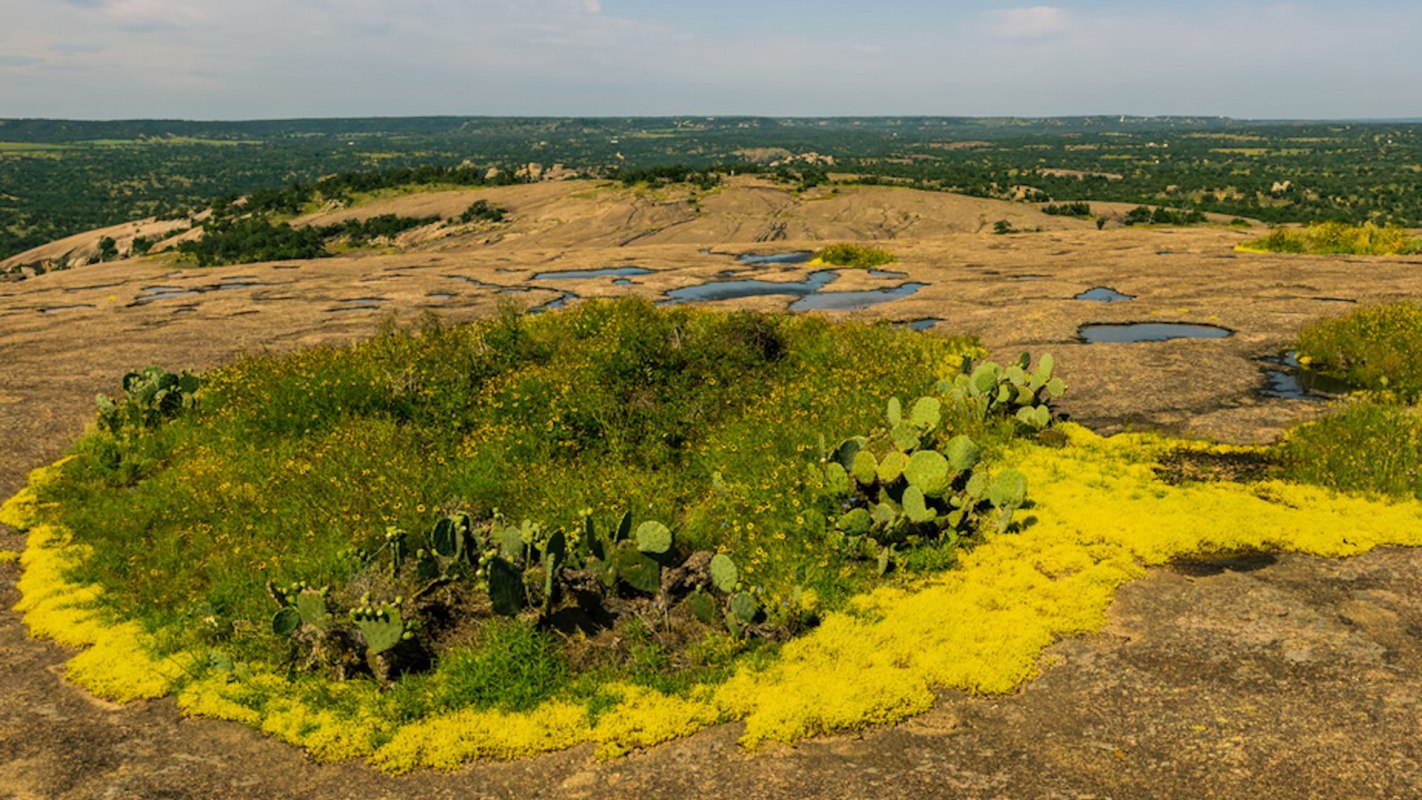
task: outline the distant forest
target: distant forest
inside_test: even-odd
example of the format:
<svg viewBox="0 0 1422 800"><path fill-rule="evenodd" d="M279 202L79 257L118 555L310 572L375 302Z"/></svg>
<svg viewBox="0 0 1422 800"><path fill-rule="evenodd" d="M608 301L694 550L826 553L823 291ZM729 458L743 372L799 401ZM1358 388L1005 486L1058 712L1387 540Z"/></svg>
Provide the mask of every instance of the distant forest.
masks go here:
<svg viewBox="0 0 1422 800"><path fill-rule="evenodd" d="M728 171L761 171L801 187L830 182L884 183L1072 207L1083 200L1120 201L1284 222L1332 220L1422 226L1422 124L1395 122L1262 122L1190 117L1138 118L1113 116L1044 119L902 118L367 118L237 122L0 120L0 258L82 230L152 215L177 217L262 190L274 203L293 196L284 190L336 175L418 175L421 166L483 179L492 167L507 182L524 163L558 164L594 177L657 182L688 180L705 185ZM360 190L361 179L349 178L351 190Z"/></svg>

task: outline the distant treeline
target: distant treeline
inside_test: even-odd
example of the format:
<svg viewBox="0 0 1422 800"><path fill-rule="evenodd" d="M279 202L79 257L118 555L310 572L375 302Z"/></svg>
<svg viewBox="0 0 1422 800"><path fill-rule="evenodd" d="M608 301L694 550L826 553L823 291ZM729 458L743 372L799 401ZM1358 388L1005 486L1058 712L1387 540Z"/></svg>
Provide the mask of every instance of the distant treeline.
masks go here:
<svg viewBox="0 0 1422 800"><path fill-rule="evenodd" d="M152 215L177 217L244 195L252 208L290 215L318 196L329 200L406 183L431 181L473 186L497 166L495 183L514 180L523 164L558 165L632 185L663 186L674 182L709 188L730 173L758 173L801 189L831 182L825 156L831 156L836 181L892 185L1054 205L1066 209L1091 200L1211 212L1278 223L1330 221L1422 227L1422 124L1410 122L1258 122L1201 117L930 118L775 118L686 116L657 118L412 118L233 122L0 120L0 257L77 232ZM771 149L820 158L778 165L739 164L749 151Z"/></svg>
<svg viewBox="0 0 1422 800"><path fill-rule="evenodd" d="M405 231L441 222L439 216L405 217L394 214L377 215L364 220L353 219L325 226L307 226L295 227L284 221L278 222L263 214L251 214L241 217L215 217L204 224L203 238L181 242L176 251L191 256L199 267L281 260L297 260L321 258L331 255L328 246L339 239L354 247L367 246L380 239L392 240ZM473 220L498 221L505 219L505 209L480 199L470 206L459 219L466 223Z"/></svg>
<svg viewBox="0 0 1422 800"><path fill-rule="evenodd" d="M437 185L470 186L509 185L517 182L515 175L507 171L497 171L490 177L488 170L465 165L450 167L424 165L417 167L401 167L378 171L349 171L321 178L314 182L297 181L282 187L257 190L241 198L233 193L220 197L213 204L214 213L223 218L255 213L298 214L314 201L349 203L355 194L402 187Z"/></svg>

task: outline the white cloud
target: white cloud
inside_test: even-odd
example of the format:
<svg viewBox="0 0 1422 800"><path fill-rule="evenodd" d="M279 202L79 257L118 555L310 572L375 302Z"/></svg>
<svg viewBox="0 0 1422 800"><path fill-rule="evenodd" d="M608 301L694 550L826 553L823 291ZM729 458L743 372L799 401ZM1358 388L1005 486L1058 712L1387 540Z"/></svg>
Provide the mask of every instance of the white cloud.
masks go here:
<svg viewBox="0 0 1422 800"><path fill-rule="evenodd" d="M1067 10L1058 7L1048 6L1033 6L983 12L979 15L988 22L989 28L995 35L1006 38L1040 38L1067 31L1071 26L1071 20Z"/></svg>

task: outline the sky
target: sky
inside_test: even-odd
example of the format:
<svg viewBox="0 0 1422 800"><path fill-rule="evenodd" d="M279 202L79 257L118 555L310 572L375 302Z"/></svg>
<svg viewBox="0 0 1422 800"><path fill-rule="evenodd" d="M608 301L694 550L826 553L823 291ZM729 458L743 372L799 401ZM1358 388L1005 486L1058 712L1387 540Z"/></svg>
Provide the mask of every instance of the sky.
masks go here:
<svg viewBox="0 0 1422 800"><path fill-rule="evenodd" d="M1187 115L1307 119L1422 118L1422 4L1414 0L1133 2L1094 0L1037 5L961 0L700 0L0 0L0 117L242 119L357 116L464 115L610 116L689 115L841 116L881 115L1042 116L1098 114Z"/></svg>

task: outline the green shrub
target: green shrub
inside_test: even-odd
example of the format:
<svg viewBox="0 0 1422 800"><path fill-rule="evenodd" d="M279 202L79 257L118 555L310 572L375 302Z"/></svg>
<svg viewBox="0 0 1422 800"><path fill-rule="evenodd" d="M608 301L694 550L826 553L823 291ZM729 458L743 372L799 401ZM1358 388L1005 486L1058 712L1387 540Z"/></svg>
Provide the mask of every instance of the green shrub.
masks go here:
<svg viewBox="0 0 1422 800"><path fill-rule="evenodd" d="M1280 253L1298 253L1332 255L1401 255L1422 252L1422 240L1413 237L1404 229L1393 225L1381 226L1370 223L1351 225L1340 222L1322 222L1299 228L1273 228L1265 237L1247 242L1239 246L1241 250Z"/></svg>
<svg viewBox="0 0 1422 800"><path fill-rule="evenodd" d="M872 268L894 263L897 257L887 249L866 245L845 243L827 246L814 254L813 263L835 266L854 268Z"/></svg>
<svg viewBox="0 0 1422 800"><path fill-rule="evenodd" d="M1319 420L1296 427L1277 448L1286 479L1326 486L1337 490L1422 499L1422 413L1418 409L1369 399L1351 401L1337 411Z"/></svg>
<svg viewBox="0 0 1422 800"><path fill-rule="evenodd" d="M1361 308L1343 317L1319 320L1305 327L1298 337L1299 361L1313 371L1341 380L1359 389L1393 392L1410 403L1422 399L1422 318L1422 305L1415 300Z"/></svg>

